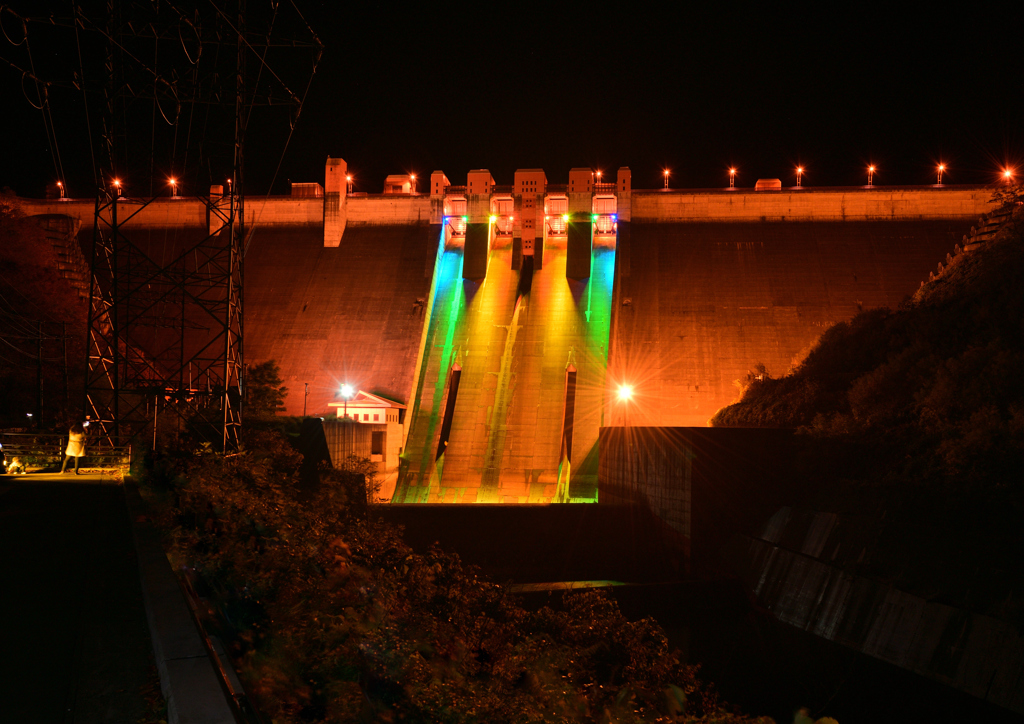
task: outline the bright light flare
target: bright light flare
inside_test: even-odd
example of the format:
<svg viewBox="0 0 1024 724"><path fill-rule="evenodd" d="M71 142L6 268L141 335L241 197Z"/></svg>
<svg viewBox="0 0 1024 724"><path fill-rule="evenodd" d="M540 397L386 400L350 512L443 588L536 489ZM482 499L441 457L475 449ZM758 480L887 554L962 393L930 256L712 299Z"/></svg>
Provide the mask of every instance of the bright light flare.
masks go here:
<svg viewBox="0 0 1024 724"><path fill-rule="evenodd" d="M626 384L624 384L619 386L617 393L618 399L621 401L628 401L632 399L633 393L633 386Z"/></svg>
<svg viewBox="0 0 1024 724"><path fill-rule="evenodd" d="M1004 179L1008 181L1013 178L1014 173L1013 169L1004 169L1003 174Z"/></svg>
<svg viewBox="0 0 1024 724"><path fill-rule="evenodd" d="M496 222L497 218L495 215L491 215L490 217L489 215L489 223L493 224L494 223Z"/></svg>
<svg viewBox="0 0 1024 724"><path fill-rule="evenodd" d="M343 398L350 399L354 394L354 389L351 385L347 384L343 384L341 387L340 392Z"/></svg>
<svg viewBox="0 0 1024 724"><path fill-rule="evenodd" d="M734 168L730 168L729 171L730 175L735 175L736 173L736 169Z"/></svg>

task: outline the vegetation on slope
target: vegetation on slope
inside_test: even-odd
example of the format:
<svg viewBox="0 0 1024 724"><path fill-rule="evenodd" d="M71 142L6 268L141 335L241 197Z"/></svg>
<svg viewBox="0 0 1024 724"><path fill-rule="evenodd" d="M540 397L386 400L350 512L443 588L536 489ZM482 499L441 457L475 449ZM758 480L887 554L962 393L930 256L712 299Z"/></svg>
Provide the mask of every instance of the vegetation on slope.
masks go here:
<svg viewBox="0 0 1024 724"><path fill-rule="evenodd" d="M566 596L562 610L526 611L505 586L495 585L443 550L412 551L394 528L367 518L365 469L358 464L339 471L321 466L318 483L301 475L302 458L277 431L248 429L244 456L157 458L148 477L148 492L177 563L195 571L209 598L238 632L234 653L266 719L278 722L367 721L464 722L617 721L750 721L723 708L712 689L698 681L696 667L682 665L654 620L627 621L608 597L597 591Z"/></svg>
<svg viewBox="0 0 1024 724"><path fill-rule="evenodd" d="M941 276L924 286L896 310L874 309L828 329L798 368L776 380L765 375L762 367L748 377L740 401L716 413L712 425L795 427L821 450L847 449L842 465L829 471L834 482L815 504L835 508L841 498L869 501L888 513L871 573L888 577L909 589L965 607L1024 620L1024 525L1024 488L1020 478L1024 455L1024 290L1024 210L1020 210L984 251L958 256Z"/></svg>

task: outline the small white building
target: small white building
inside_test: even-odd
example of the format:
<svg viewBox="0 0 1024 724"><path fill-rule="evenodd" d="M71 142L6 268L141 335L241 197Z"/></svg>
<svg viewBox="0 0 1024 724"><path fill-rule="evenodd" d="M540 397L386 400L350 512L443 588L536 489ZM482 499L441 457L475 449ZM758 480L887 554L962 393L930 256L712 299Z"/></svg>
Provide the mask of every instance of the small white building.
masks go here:
<svg viewBox="0 0 1024 724"><path fill-rule="evenodd" d="M399 458L403 450L406 406L388 399L360 390L350 400L331 402L327 407L337 409L337 420L325 421L324 428L333 461L339 461L350 455L368 459L377 464L377 470L384 478L385 488L393 489L399 463Z"/></svg>

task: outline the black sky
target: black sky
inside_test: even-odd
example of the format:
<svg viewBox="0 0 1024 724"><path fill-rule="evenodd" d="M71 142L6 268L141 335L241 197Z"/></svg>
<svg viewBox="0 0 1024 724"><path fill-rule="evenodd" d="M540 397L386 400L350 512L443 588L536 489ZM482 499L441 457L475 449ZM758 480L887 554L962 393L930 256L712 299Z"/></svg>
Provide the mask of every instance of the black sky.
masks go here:
<svg viewBox="0 0 1024 724"><path fill-rule="evenodd" d="M416 7L299 2L300 8L326 46L273 190L285 193L288 181L322 180L326 156L343 156L357 176L357 190L379 191L386 173L444 171L458 184L470 168L489 168L500 183L511 183L515 168L543 167L552 183L565 183L569 167L588 166L609 171L628 164L637 188L660 187L662 167L671 168L673 187L725 186L729 165L739 168L738 186L751 186L757 178L779 177L791 185L796 164L806 166L805 185L862 185L867 163L877 165L876 184L934 184L936 162L948 163L947 183L990 183L1005 163L1024 169L1024 87L1019 4L964 5L955 12L905 11L890 6L843 8L828 3L805 9L781 4L681 4L656 12L648 5L471 5L432 4ZM55 178L53 155L39 112L25 101L18 72L0 63L5 129L0 184L35 197ZM63 172L74 195L90 196L91 166L80 93L54 87L51 98ZM186 163L183 113L176 146L160 143L154 174L186 173L199 188L230 168L230 128L207 122L204 137L193 113L190 137L204 139L205 169L181 168ZM286 111L255 110L248 137L248 191L266 193L288 132ZM30 22L30 43L37 69L67 76L74 65L68 33ZM272 59L294 89L301 92L309 58L298 51ZM128 124L134 148L148 149L148 122ZM24 49L0 38L0 56L22 66ZM148 176L148 164L136 164L131 173ZM141 117L150 118L152 106L141 103ZM133 178L141 193L148 179ZM175 63L173 47L161 57Z"/></svg>

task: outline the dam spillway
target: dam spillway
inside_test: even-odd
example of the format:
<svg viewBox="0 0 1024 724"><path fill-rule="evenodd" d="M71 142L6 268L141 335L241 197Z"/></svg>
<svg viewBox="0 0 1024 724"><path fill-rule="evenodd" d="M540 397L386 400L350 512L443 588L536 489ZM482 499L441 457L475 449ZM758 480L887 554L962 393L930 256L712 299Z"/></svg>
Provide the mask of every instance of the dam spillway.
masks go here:
<svg viewBox="0 0 1024 724"><path fill-rule="evenodd" d="M580 280L566 278L567 250L565 242L545 244L542 269L513 269L511 243L499 244L490 250L483 280L463 279L463 248L439 249L432 300L411 413L409 437L394 502L484 502L529 503L596 499L596 441L602 421L614 263L614 243L606 240L591 250L590 276ZM567 370L573 370L570 448L565 448Z"/></svg>

